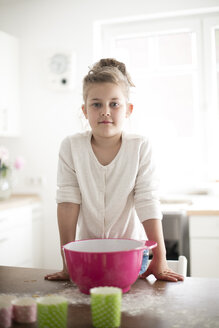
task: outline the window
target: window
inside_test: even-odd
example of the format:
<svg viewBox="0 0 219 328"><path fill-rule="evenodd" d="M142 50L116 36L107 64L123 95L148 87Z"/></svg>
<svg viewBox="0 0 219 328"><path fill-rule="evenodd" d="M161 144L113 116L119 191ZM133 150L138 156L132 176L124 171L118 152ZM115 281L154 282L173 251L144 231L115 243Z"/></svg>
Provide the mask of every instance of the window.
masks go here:
<svg viewBox="0 0 219 328"><path fill-rule="evenodd" d="M212 150L212 138L214 142L214 148L219 149L219 141L216 137L216 131L219 130L218 122L215 118L207 96L206 82L208 78L206 73L205 48L213 49L213 42L209 45L206 40L209 40L209 34L204 24L206 19L205 15L188 17L166 18L157 20L135 21L122 23L106 24L101 25L101 43L99 57L113 57L126 63L127 68L136 86L133 91L131 100L134 104L134 109L128 128L133 132L149 136L152 141L154 147L161 178L161 184L165 191L181 190L192 187L196 188L210 179L217 179L219 175L219 164L212 166L212 161L216 161L216 156ZM218 89L215 89L215 94L219 92L219 28L214 30L215 34L214 40L217 62L216 68L217 73ZM215 126L211 128L212 119ZM207 56L213 58L209 53Z"/></svg>
<svg viewBox="0 0 219 328"><path fill-rule="evenodd" d="M124 38L115 40L115 48L113 52L116 58L122 58L124 53L125 61L129 67L136 85L136 94L133 100L137 109L136 116L142 116L142 120L136 119L136 126L145 132L145 122L150 121L161 125L161 131L166 131L167 125L177 137L191 137L194 131L194 117L196 100L197 80L197 68L196 57L193 51L196 41L194 33L190 32L172 33L161 35L152 35L139 38ZM150 123L148 129L154 125ZM142 124L142 128L138 125Z"/></svg>
<svg viewBox="0 0 219 328"><path fill-rule="evenodd" d="M212 17L207 17L204 21L204 28L203 32L205 56L204 69L205 86L206 100L206 114L207 136L207 150L206 154L207 162L207 166L209 174L209 179L219 181L219 15L216 15Z"/></svg>

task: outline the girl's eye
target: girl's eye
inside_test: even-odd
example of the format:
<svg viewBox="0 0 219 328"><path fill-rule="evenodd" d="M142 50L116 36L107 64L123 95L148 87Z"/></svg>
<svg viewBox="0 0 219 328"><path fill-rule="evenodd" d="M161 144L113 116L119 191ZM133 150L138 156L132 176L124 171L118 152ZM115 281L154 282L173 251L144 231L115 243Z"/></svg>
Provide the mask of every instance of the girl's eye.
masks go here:
<svg viewBox="0 0 219 328"><path fill-rule="evenodd" d="M96 108L100 108L101 107L101 103L94 103L93 102L92 107Z"/></svg>
<svg viewBox="0 0 219 328"><path fill-rule="evenodd" d="M120 105L116 102L113 102L110 104L112 108L118 108L119 106Z"/></svg>

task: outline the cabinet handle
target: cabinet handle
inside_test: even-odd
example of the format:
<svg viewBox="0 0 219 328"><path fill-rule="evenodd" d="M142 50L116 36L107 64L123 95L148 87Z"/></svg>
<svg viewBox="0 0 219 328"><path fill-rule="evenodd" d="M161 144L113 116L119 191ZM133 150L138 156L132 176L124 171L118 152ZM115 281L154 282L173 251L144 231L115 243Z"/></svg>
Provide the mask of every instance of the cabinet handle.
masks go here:
<svg viewBox="0 0 219 328"><path fill-rule="evenodd" d="M7 237L0 239L0 243L2 243L9 240L9 238L5 238Z"/></svg>

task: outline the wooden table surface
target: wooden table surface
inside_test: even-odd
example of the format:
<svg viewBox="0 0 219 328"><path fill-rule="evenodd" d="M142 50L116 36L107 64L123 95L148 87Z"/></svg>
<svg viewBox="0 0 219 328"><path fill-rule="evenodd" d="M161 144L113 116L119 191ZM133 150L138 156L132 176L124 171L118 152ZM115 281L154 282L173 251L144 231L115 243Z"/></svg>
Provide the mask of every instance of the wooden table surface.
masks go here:
<svg viewBox="0 0 219 328"><path fill-rule="evenodd" d="M123 294L122 305L122 315L121 328L134 328L188 328L192 327L205 328L210 328L219 327L219 279L207 278L186 278L184 282L173 283L169 282L157 281L152 276L145 280L138 279L127 294ZM44 275L52 270L9 267L0 266L0 293L14 294L17 296L29 296L36 297L51 294L61 294L68 298L69 303L67 328L81 327L92 328L90 305L90 296L82 294L74 284L70 282L53 282L44 280ZM29 328L36 328L37 324L24 325L14 323L12 327Z"/></svg>

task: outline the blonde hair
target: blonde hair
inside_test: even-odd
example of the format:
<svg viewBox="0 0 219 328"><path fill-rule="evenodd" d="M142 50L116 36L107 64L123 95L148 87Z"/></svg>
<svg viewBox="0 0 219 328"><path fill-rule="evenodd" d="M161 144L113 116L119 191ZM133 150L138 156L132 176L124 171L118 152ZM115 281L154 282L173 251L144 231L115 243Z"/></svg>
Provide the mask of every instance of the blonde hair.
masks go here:
<svg viewBox="0 0 219 328"><path fill-rule="evenodd" d="M111 58L105 58L107 59L102 59L93 65L90 69L88 73L83 80L83 98L86 103L87 94L90 86L95 83L113 83L122 86L124 90L125 96L129 99L130 88L135 86L133 83L124 63L120 62L115 59Z"/></svg>

